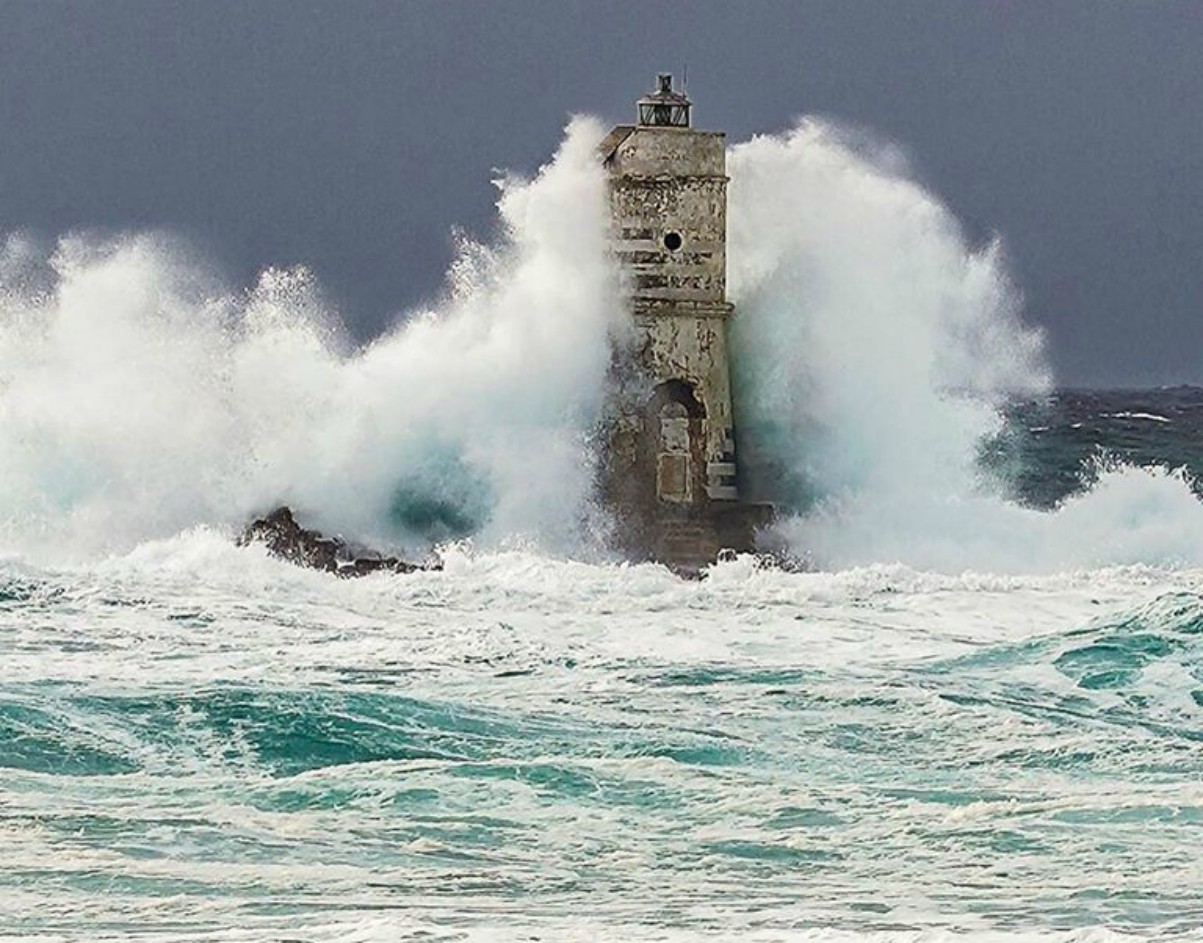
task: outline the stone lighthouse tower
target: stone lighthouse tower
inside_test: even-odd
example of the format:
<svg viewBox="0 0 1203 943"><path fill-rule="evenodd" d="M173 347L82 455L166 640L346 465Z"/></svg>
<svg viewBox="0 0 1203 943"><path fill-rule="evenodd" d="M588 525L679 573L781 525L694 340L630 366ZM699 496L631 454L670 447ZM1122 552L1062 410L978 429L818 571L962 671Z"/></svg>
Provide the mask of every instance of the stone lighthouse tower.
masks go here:
<svg viewBox="0 0 1203 943"><path fill-rule="evenodd" d="M766 520L766 509L740 503L726 326L734 311L725 296L726 194L724 132L695 130L691 125L691 102L672 87L672 76L660 74L655 91L637 102L637 125L615 127L602 143L602 159L608 173L613 247L625 276L634 327L631 345L616 358L616 397L604 489L619 521L619 539L628 554L690 570L713 560L721 549L751 550L753 526Z"/></svg>

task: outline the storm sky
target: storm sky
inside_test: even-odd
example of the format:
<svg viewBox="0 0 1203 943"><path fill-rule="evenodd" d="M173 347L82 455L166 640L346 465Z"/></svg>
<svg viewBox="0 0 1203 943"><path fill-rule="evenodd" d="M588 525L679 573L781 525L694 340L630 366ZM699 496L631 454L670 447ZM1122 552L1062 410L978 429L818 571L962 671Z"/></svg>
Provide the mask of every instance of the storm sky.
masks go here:
<svg viewBox="0 0 1203 943"><path fill-rule="evenodd" d="M486 237L494 224L495 168L530 173L553 152L568 114L587 111L615 124L633 119L633 100L650 87L656 72L688 70L697 126L726 130L731 141L787 128L802 114L818 114L870 129L907 149L919 179L949 205L976 243L1001 233L1029 322L1044 326L1060 383L1097 386L1203 383L1203 2L1199 0L923 0L663 3L559 0L398 2L267 0L0 0L0 232L21 229L49 237L64 231L165 229L185 235L240 285L266 265L309 265L360 338L369 337L440 292L456 226Z"/></svg>

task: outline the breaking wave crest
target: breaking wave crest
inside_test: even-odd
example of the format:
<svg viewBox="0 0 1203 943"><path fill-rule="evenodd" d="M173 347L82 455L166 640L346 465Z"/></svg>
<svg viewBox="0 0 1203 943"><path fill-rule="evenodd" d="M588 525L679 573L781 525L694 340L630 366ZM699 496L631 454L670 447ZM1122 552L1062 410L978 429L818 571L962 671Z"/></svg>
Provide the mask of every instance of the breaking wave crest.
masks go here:
<svg viewBox="0 0 1203 943"><path fill-rule="evenodd" d="M525 538L554 553L589 556L606 524L592 506L593 438L603 403L611 339L623 320L619 277L606 249L604 176L595 159L602 128L592 119L577 119L554 159L531 181L504 180L498 205L503 233L492 245L461 239L443 300L361 350L351 348L312 274L302 268L266 271L249 291L231 290L173 239L147 234L103 239L70 235L49 252L16 235L0 249L0 551L55 560L118 552L201 525L230 529L277 502L291 503L315 526L388 547L470 536L488 547ZM1041 334L1023 324L998 240L972 249L949 211L913 180L898 152L823 122L806 121L787 134L755 138L730 150L730 276L740 452L752 491L766 479L789 516L779 529L794 549L826 568L894 561L936 570L1043 571L1111 563L1203 563L1203 510L1180 473L1115 466L1051 513L1008 501L1006 482L981 464L983 443L1002 428L1000 408L1008 395L1038 395L1052 386Z"/></svg>
<svg viewBox="0 0 1203 943"><path fill-rule="evenodd" d="M1045 394L1052 384L1040 333L1024 325L999 240L973 250L949 211L912 179L898 151L820 121L805 121L787 135L756 137L730 152L730 285L737 313L732 326L742 450L768 473L794 516L780 528L794 548L826 568L893 560L937 570L1040 571L1118 563L1203 563L1203 510L1182 472L1117 465L1084 471L1094 485L1051 512L1021 507L1007 498L1007 482L982 464L982 445L1002 430L1002 408L1008 396Z"/></svg>
<svg viewBox="0 0 1203 943"><path fill-rule="evenodd" d="M151 234L104 240L69 236L47 257L22 238L10 238L0 263L0 550L53 554L117 551L198 524L235 525L276 502L292 502L320 527L393 543L411 538L532 536L554 548L572 548L584 514L593 471L586 436L597 415L607 363L607 336L620 310L616 280L604 248L604 182L594 156L602 129L592 120L573 121L557 156L532 180L499 182L503 236L492 246L461 239L446 299L362 350L349 351L312 275L304 269L268 270L248 292L227 292L172 241Z"/></svg>

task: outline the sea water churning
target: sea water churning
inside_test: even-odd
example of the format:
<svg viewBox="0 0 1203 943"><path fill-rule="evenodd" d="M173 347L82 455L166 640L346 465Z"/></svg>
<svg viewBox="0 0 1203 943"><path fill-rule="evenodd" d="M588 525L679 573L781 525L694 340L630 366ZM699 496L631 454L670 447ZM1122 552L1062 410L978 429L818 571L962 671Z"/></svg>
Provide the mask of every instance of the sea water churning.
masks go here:
<svg viewBox="0 0 1203 943"><path fill-rule="evenodd" d="M1202 464L1203 393L1172 390L1039 400L1048 382L1038 337L1024 326L997 246L969 246L951 214L893 158L829 123L813 121L730 148L726 303L732 407L715 405L699 360L663 359L658 331L709 323L699 315L661 317L643 276L692 277L679 261L702 237L675 208L628 249L663 255L658 267L620 253L633 300L615 292L608 208L624 197L627 148L647 139L693 140L684 101L650 96L649 124L630 129L608 167L596 156L606 130L590 118L574 119L556 156L531 179L503 181L496 241L460 244L446 298L363 349L340 346L313 274L278 270L225 297L189 258L154 236L70 237L48 251L15 236L0 245L0 940L376 943L599 943L1140 943L1197 940L1203 920L1203 510L1186 475L1140 466ZM786 537L813 554L814 572L780 572L742 556L687 582L656 566L587 561L597 420L609 403L644 454L650 523L707 526L749 497L748 469L771 466ZM330 532L370 541L470 530L475 544L443 546L442 569L351 580L291 566L231 539L250 513L283 498ZM1018 447L1019 503L983 479L982 443ZM713 442L738 429L738 500L710 493ZM706 417L640 413L660 383L686 382ZM1078 481L1083 459L1110 443L1129 461ZM1005 410L1010 390L1038 394L1026 408ZM615 334L635 356L610 365Z"/></svg>

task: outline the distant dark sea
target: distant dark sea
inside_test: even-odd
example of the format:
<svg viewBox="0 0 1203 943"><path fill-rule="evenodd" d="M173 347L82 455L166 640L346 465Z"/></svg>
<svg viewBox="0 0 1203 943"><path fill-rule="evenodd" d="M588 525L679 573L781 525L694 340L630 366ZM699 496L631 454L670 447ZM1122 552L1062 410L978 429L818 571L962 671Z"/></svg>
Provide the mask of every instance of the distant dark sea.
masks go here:
<svg viewBox="0 0 1203 943"><path fill-rule="evenodd" d="M1092 482L1092 469L1116 462L1187 470L1197 495L1203 493L1198 481L1203 475L1203 388L1190 385L1139 390L1060 390L1043 399L1018 401L1008 407L1006 431L987 445L987 464L1001 472L1013 490L1013 498L1035 507L1050 508L1067 497L1085 490Z"/></svg>

